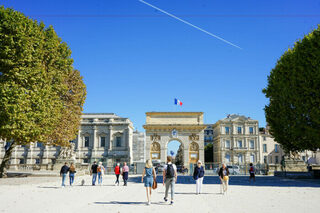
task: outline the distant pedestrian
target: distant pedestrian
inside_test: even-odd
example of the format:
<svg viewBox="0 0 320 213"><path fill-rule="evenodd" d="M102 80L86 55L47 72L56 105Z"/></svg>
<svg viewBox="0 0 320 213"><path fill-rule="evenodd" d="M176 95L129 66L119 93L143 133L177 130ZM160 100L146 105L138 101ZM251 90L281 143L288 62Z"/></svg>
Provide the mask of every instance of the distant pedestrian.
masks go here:
<svg viewBox="0 0 320 213"><path fill-rule="evenodd" d="M193 178L196 182L196 195L201 194L202 187L204 175L205 173L204 169L202 165L202 162L200 160L197 163L197 165L194 169Z"/></svg>
<svg viewBox="0 0 320 213"><path fill-rule="evenodd" d="M221 187L223 191L223 193L221 190L221 193L225 194L227 192L229 179L229 171L227 167L226 168L225 164L222 164L222 166L219 171L219 176L221 183Z"/></svg>
<svg viewBox="0 0 320 213"><path fill-rule="evenodd" d="M116 176L116 180L115 185L118 185L119 187L119 176L121 172L120 171L120 163L117 163L116 168L115 166L114 172Z"/></svg>
<svg viewBox="0 0 320 213"><path fill-rule="evenodd" d="M141 182L144 182L144 185L146 189L147 199L147 204L150 205L151 203L151 189L153 185L153 183L156 179L156 173L154 168L153 167L152 163L150 159L149 158L146 162L145 168L144 168L141 180Z"/></svg>
<svg viewBox="0 0 320 213"><path fill-rule="evenodd" d="M92 175L92 185L95 186L97 176L98 170L98 164L97 166L96 161L94 161L92 167L91 165L90 175Z"/></svg>
<svg viewBox="0 0 320 213"><path fill-rule="evenodd" d="M126 162L124 162L124 165L122 169L122 174L124 182L124 186L127 186L128 177L129 171L129 167L128 167Z"/></svg>
<svg viewBox="0 0 320 213"><path fill-rule="evenodd" d="M74 164L75 163L71 163L69 170L69 179L70 185L71 187L74 182L74 179L76 171Z"/></svg>
<svg viewBox="0 0 320 213"><path fill-rule="evenodd" d="M62 185L64 188L65 184L65 181L67 174L69 170L69 166L68 168L67 163L66 161L65 164L61 167L60 174L61 178L62 176Z"/></svg>
<svg viewBox="0 0 320 213"><path fill-rule="evenodd" d="M105 172L105 168L102 164L102 162L99 162L99 164L97 170L98 174L97 172L98 176L98 184L101 185L102 183L102 178Z"/></svg>
<svg viewBox="0 0 320 213"><path fill-rule="evenodd" d="M255 169L252 163L250 163L249 173L250 175L249 181L251 182L252 179L254 183L255 181Z"/></svg>
<svg viewBox="0 0 320 213"><path fill-rule="evenodd" d="M174 187L177 180L177 169L176 165L172 163L172 158L171 156L167 156L167 163L164 167L163 174L163 185L165 185L165 194L164 201L168 202L167 201L169 188L171 188L171 203L169 204L173 205L174 201Z"/></svg>

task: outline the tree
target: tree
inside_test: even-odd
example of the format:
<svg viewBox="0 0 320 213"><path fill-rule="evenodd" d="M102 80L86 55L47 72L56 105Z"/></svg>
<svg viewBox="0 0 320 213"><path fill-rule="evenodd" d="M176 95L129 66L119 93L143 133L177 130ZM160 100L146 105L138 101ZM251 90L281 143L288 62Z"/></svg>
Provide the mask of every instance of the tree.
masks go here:
<svg viewBox="0 0 320 213"><path fill-rule="evenodd" d="M0 166L0 177L4 176L4 170L7 166L12 152L17 145L27 145L33 142L40 141L46 143L51 143L54 141L56 145L67 145L59 142L63 141L53 133L64 118L68 119L71 118L76 120L80 119L79 111L84 103L85 93L85 88L81 79L73 68L73 61L71 58L71 51L66 44L62 42L55 32L52 26L45 28L44 24L33 20L12 9L6 9L0 6L0 115L0 137L10 143L6 150L5 155ZM72 137L68 134L69 140L74 139L76 132ZM71 81L78 83L79 85L70 85ZM70 117L66 116L69 109ZM77 91L83 87L83 91ZM69 127L74 130L74 126Z"/></svg>
<svg viewBox="0 0 320 213"><path fill-rule="evenodd" d="M213 144L207 144L205 147L205 162L212 162L214 161L213 156Z"/></svg>
<svg viewBox="0 0 320 213"><path fill-rule="evenodd" d="M317 150L320 146L320 81L320 24L317 29L304 37L303 39L296 42L293 48L287 50L280 58L268 77L268 86L262 91L269 100L269 104L265 106L266 120L270 127L270 132L278 143L280 143L286 152L291 152L306 150Z"/></svg>

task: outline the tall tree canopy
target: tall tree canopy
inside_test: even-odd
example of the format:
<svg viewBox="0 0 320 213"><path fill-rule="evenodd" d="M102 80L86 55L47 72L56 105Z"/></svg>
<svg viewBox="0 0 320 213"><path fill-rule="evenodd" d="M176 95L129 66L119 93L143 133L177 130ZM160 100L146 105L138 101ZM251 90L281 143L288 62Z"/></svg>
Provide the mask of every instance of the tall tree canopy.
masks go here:
<svg viewBox="0 0 320 213"><path fill-rule="evenodd" d="M13 148L17 145L24 145L38 141L45 143L65 146L68 145L68 141L75 138L80 121L80 117L86 94L86 89L79 72L73 68L73 61L71 58L71 51L68 47L57 35L52 26L45 28L45 24L37 22L12 9L6 9L0 6L0 138L10 141L11 145L6 152L5 156L0 167L0 176L1 178L3 168L7 163L10 158Z"/></svg>
<svg viewBox="0 0 320 213"><path fill-rule="evenodd" d="M296 42L293 48L287 50L280 58L268 77L268 86L262 91L269 100L269 104L265 108L266 119L270 127L270 131L277 142L281 144L285 151L317 150L320 146L320 56L320 24L317 29L304 37L303 39Z"/></svg>

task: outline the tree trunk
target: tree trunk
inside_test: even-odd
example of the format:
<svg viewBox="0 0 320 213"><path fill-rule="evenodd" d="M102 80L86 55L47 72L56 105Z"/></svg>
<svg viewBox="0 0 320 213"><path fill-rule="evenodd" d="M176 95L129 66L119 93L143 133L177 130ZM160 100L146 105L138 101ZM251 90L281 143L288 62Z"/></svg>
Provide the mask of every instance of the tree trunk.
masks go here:
<svg viewBox="0 0 320 213"><path fill-rule="evenodd" d="M2 160L0 167L0 178L4 178L7 177L7 170L6 170L8 166L9 162L9 161L11 158L12 153L15 147L16 147L16 143L15 142L11 142L9 147L5 152L5 154Z"/></svg>

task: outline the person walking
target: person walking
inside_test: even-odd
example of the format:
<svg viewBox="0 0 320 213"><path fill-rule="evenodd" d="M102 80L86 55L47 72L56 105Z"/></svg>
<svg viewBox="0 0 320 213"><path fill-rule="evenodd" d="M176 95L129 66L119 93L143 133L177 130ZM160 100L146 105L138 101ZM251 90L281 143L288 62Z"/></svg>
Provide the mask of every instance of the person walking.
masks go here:
<svg viewBox="0 0 320 213"><path fill-rule="evenodd" d="M75 163L71 163L70 167L69 168L69 182L71 187L74 182L74 179L76 171L74 164Z"/></svg>
<svg viewBox="0 0 320 213"><path fill-rule="evenodd" d="M171 188L171 203L169 204L173 205L174 201L174 187L177 180L177 169L176 165L172 163L172 158L171 156L167 156L167 163L164 167L163 174L163 185L165 185L165 194L164 201L167 202L169 187Z"/></svg>
<svg viewBox="0 0 320 213"><path fill-rule="evenodd" d="M221 193L225 194L227 192L229 179L229 171L227 167L226 168L225 164L222 164L222 166L219 171L219 177L221 182L221 186L220 190L222 187L223 193L221 190Z"/></svg>
<svg viewBox="0 0 320 213"><path fill-rule="evenodd" d="M122 174L124 182L124 186L127 186L128 175L129 171L129 167L128 167L126 162L124 162L124 165L122 169Z"/></svg>
<svg viewBox="0 0 320 213"><path fill-rule="evenodd" d="M249 182L251 182L252 178L254 183L255 181L255 169L252 163L250 163L249 171L250 177L249 178Z"/></svg>
<svg viewBox="0 0 320 213"><path fill-rule="evenodd" d="M92 185L95 186L97 176L98 164L97 166L96 161L94 161L92 167L91 165L90 175L92 175Z"/></svg>
<svg viewBox="0 0 320 213"><path fill-rule="evenodd" d="M62 176L62 187L65 187L65 181L67 174L69 170L69 166L68 168L67 163L66 161L65 164L61 167L60 174L61 178Z"/></svg>
<svg viewBox="0 0 320 213"><path fill-rule="evenodd" d="M120 163L117 163L116 168L115 166L114 172L116 176L116 180L115 185L118 185L119 187L119 176L121 172L120 171Z"/></svg>
<svg viewBox="0 0 320 213"><path fill-rule="evenodd" d="M99 165L97 169L98 174L97 172L98 176L98 183L101 187L102 183L102 177L105 172L105 168L102 164L102 162L99 162Z"/></svg>
<svg viewBox="0 0 320 213"><path fill-rule="evenodd" d="M196 182L196 195L201 194L202 187L204 175L205 173L204 169L202 165L202 162L200 160L197 163L197 165L194 169L193 178Z"/></svg>
<svg viewBox="0 0 320 213"><path fill-rule="evenodd" d="M149 158L146 162L145 168L144 168L141 180L141 182L144 182L144 185L146 189L147 199L147 205L150 205L151 203L151 191L153 184L153 183L156 179L156 173L154 168L153 167L152 163L150 159Z"/></svg>

